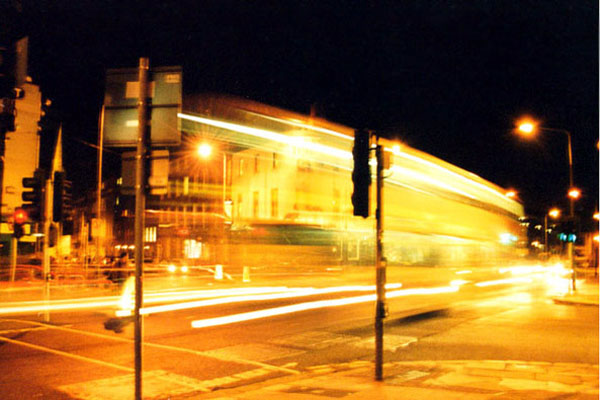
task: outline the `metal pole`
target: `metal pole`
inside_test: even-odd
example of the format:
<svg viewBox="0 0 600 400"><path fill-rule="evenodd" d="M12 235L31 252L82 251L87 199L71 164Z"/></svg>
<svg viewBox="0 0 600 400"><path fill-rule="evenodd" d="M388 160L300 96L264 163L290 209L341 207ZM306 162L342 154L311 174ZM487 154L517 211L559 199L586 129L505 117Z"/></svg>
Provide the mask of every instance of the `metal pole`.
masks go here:
<svg viewBox="0 0 600 400"><path fill-rule="evenodd" d="M15 282L16 272L17 256L17 252L18 240L14 235L12 236L11 237L11 246L10 267L10 282Z"/></svg>
<svg viewBox="0 0 600 400"><path fill-rule="evenodd" d="M100 233L102 225L102 189L103 145L103 134L104 122L105 108L103 104L101 111L99 123L98 142L97 167L97 183L96 204L97 208L96 212L97 224L96 236L95 240L97 260L96 261L96 278L99 278L100 274L99 268L100 270L101 255L100 250L102 246L102 241Z"/></svg>
<svg viewBox="0 0 600 400"><path fill-rule="evenodd" d="M544 258L546 262L549 258L550 253L549 255L548 237L547 218L548 217L547 212L544 217L544 248L546 256Z"/></svg>
<svg viewBox="0 0 600 400"><path fill-rule="evenodd" d="M563 130L564 133L566 133L568 141L568 151L569 173L569 192L573 187L573 161L572 157L571 134L567 130ZM572 270L572 287L573 291L576 291L576 274L574 262L573 251L573 243L569 241L567 245L568 249L569 263ZM569 206L570 212L569 214L573 224L574 224L574 201L573 197L569 196Z"/></svg>
<svg viewBox="0 0 600 400"><path fill-rule="evenodd" d="M377 166L377 191L376 200L377 204L376 215L376 289L377 293L375 327L375 378L378 382L383 380L383 321L386 316L385 292L386 274L386 265L383 256L383 247L382 243L383 227L383 204L382 200L383 196L383 148L379 145L377 140L376 150Z"/></svg>
<svg viewBox="0 0 600 400"><path fill-rule="evenodd" d="M49 311L50 287L50 258L49 251L50 229L50 210L52 207L52 198L51 194L52 186L52 180L50 178L45 180L45 186L42 197L43 201L42 219L44 240L43 241L43 278L45 282L44 285L44 299L46 303L46 307L44 313L44 321L49 323L50 319Z"/></svg>
<svg viewBox="0 0 600 400"><path fill-rule="evenodd" d="M139 89L138 112L138 128L136 162L135 205L135 303L134 323L135 371L135 400L142 400L142 322L140 311L142 306L143 298L142 275L143 277L143 245L145 197L145 175L144 170L146 150L146 143L147 129L149 124L148 115L148 90L149 58L139 58Z"/></svg>

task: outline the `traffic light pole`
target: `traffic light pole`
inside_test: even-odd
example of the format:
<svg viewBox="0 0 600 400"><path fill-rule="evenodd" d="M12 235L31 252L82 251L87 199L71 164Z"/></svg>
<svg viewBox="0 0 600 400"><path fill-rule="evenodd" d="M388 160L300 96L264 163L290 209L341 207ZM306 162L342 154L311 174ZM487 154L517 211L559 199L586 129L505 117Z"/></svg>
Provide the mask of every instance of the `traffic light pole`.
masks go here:
<svg viewBox="0 0 600 400"><path fill-rule="evenodd" d="M134 232L135 240L135 300L134 323L135 383L135 400L142 400L142 318L140 312L143 301L143 289L142 285L143 269L143 254L144 242L143 244L145 201L145 174L146 138L148 134L148 96L149 58L139 58L139 89L138 112L138 127L136 161L135 204L135 228Z"/></svg>
<svg viewBox="0 0 600 400"><path fill-rule="evenodd" d="M13 235L11 238L11 246L10 267L10 282L13 283L15 282L16 275L17 253L18 239Z"/></svg>
<svg viewBox="0 0 600 400"><path fill-rule="evenodd" d="M49 251L50 229L50 221L51 215L50 211L52 208L52 198L51 194L52 186L52 179L48 179L43 182L45 182L45 186L42 195L43 206L41 212L43 228L43 263L44 295L44 299L46 303L46 306L44 314L44 321L49 323L50 319L49 311L50 289L50 258Z"/></svg>
<svg viewBox="0 0 600 400"><path fill-rule="evenodd" d="M376 289L377 295L376 306L375 329L375 378L378 382L383 380L383 332L384 328L383 323L387 313L385 296L386 272L386 263L383 254L383 245L382 243L383 233L383 148L376 140L376 154L377 164L376 177L377 183L376 206L376 282Z"/></svg>

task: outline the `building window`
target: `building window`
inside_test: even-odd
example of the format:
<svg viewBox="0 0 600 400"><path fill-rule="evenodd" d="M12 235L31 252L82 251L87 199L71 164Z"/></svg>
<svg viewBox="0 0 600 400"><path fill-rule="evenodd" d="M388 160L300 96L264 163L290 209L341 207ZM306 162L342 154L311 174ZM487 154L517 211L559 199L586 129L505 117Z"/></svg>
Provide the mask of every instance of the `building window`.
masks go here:
<svg viewBox="0 0 600 400"><path fill-rule="evenodd" d="M278 167L278 154L275 152L273 152L272 159L272 168L275 169Z"/></svg>
<svg viewBox="0 0 600 400"><path fill-rule="evenodd" d="M239 175L240 177L243 176L244 172L244 160L245 159L241 158L239 164Z"/></svg>
<svg viewBox="0 0 600 400"><path fill-rule="evenodd" d="M259 212L259 193L260 192L257 191L253 192L253 216L254 218L258 218Z"/></svg>
<svg viewBox="0 0 600 400"><path fill-rule="evenodd" d="M271 191L271 217L273 218L277 218L278 216L278 189L274 187Z"/></svg>
<svg viewBox="0 0 600 400"><path fill-rule="evenodd" d="M255 174L258 173L259 169L259 156L257 153L254 158L254 172Z"/></svg>
<svg viewBox="0 0 600 400"><path fill-rule="evenodd" d="M189 195L189 178L187 175L183 180L183 195Z"/></svg>

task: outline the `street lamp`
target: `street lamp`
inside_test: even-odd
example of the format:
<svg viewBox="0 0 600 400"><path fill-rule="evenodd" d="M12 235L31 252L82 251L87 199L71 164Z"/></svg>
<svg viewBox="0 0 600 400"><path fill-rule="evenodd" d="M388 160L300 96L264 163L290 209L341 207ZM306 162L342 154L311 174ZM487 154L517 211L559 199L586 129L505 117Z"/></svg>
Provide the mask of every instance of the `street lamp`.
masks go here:
<svg viewBox="0 0 600 400"><path fill-rule="evenodd" d="M197 153L200 157L205 159L209 158L212 153L212 148L211 144L203 143L197 146Z"/></svg>
<svg viewBox="0 0 600 400"><path fill-rule="evenodd" d="M547 128L539 126L538 123L530 119L525 119L518 122L518 123L516 132L526 138L533 138L538 131L559 132L563 133L567 135L567 145L569 169L569 190L568 192L570 212L570 217L574 217L574 200L580 197L581 193L578 189L574 187L573 180L573 165L572 156L571 133L564 129Z"/></svg>
<svg viewBox="0 0 600 400"><path fill-rule="evenodd" d="M581 192L573 186L573 161L572 156L571 133L565 129L561 129L542 127L535 121L533 119L525 118L518 122L516 132L527 138L532 138L538 131L557 132L566 134L567 138L567 145L569 169L569 188L568 192L569 202L569 215L571 219L574 219L574 200L580 197ZM569 263L572 270L572 284L573 290L576 290L576 274L573 262L573 243L568 241L568 249Z"/></svg>

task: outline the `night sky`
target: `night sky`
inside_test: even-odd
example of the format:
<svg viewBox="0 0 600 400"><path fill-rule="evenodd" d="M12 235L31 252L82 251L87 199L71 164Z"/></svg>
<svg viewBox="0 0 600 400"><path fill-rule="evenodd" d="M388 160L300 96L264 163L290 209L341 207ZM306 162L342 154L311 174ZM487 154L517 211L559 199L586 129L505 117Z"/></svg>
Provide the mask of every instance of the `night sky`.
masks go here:
<svg viewBox="0 0 600 400"><path fill-rule="evenodd" d="M306 114L314 104L319 116L354 128L367 127L457 165L499 185L517 189L529 215L541 215L552 205L567 209L568 170L565 134L545 132L534 141L527 142L512 134L515 120L524 113L540 119L545 127L568 129L573 135L574 182L584 193L576 208L583 218L589 218L598 204L598 2L590 0L451 1L435 0L371 2L363 1L156 1L24 0L23 28L30 38L30 75L54 103L55 112L63 122L67 171L77 185L94 186L88 176L95 176L95 150L79 140L96 143L98 114L103 96L104 71L108 68L137 67L139 56L150 57L151 66L182 65L184 69L184 91L190 93L211 91L232 94Z"/></svg>

